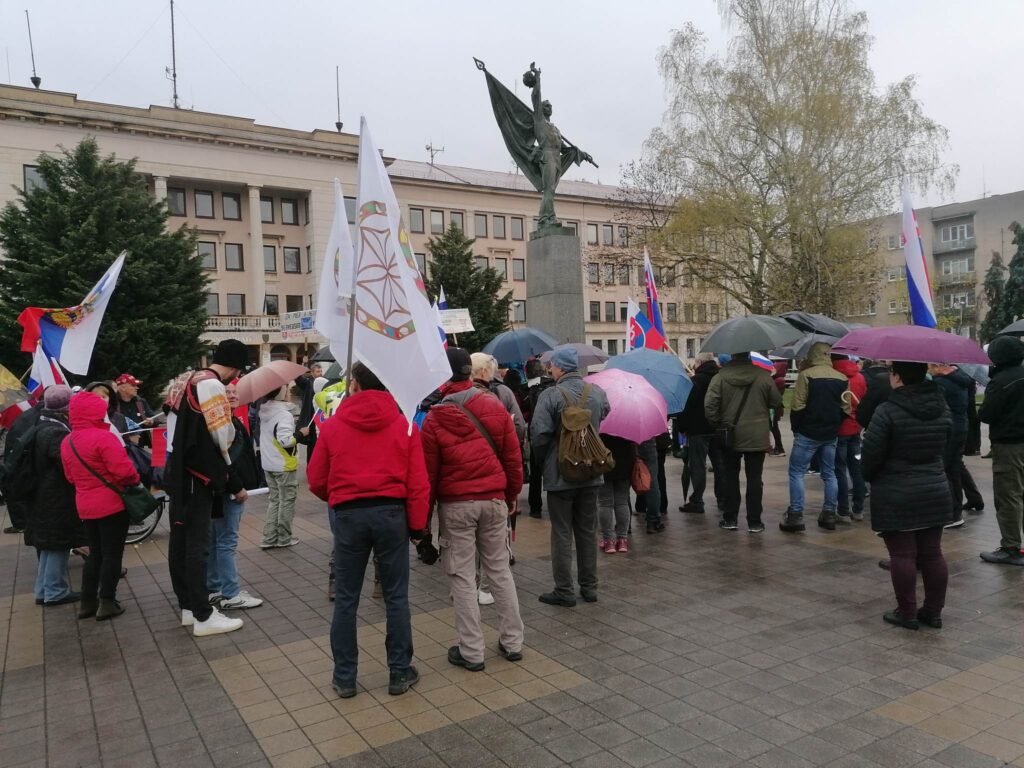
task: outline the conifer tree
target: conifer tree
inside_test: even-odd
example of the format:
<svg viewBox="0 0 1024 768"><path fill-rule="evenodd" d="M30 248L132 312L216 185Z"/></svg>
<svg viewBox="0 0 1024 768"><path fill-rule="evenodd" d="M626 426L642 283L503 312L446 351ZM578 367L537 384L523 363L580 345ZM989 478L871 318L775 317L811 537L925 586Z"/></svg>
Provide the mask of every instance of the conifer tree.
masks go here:
<svg viewBox="0 0 1024 768"><path fill-rule="evenodd" d="M979 329L979 338L982 343L987 343L1010 321L1006 319L1004 303L1006 276L1006 268L999 252L993 252L991 263L986 273L982 288L984 297L986 312L985 318Z"/></svg>
<svg viewBox="0 0 1024 768"><path fill-rule="evenodd" d="M1013 243L1018 247L1008 266L1008 278L1005 285L1002 306L1002 319L1008 324L1018 319L1024 318L1024 229L1018 222L1013 222L1010 228L1014 235Z"/></svg>

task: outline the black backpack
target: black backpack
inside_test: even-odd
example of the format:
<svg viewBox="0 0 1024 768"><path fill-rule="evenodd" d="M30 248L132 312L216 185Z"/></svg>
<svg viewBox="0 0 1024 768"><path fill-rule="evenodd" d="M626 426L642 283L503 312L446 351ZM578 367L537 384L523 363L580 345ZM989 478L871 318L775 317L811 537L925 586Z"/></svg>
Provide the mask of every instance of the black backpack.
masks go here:
<svg viewBox="0 0 1024 768"><path fill-rule="evenodd" d="M4 496L16 502L26 503L31 501L37 485L38 477L34 458L36 437L41 426L37 424L31 428L15 442L4 462L1 481Z"/></svg>

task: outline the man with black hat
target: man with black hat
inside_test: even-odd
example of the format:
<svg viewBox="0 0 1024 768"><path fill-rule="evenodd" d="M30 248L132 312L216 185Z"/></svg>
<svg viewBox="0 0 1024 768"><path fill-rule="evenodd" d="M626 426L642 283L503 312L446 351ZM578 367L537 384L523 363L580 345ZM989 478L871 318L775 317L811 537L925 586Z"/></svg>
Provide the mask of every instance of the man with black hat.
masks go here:
<svg viewBox="0 0 1024 768"><path fill-rule="evenodd" d="M988 354L995 366L991 371L991 379L978 415L980 421L989 424L993 464L993 490L996 515L1001 535L1000 547L992 552L981 553L981 559L991 563L1024 566L1024 557L1021 553L1022 537L1022 516L1024 512L1024 366L1024 343L1018 338L1000 335L989 344Z"/></svg>
<svg viewBox="0 0 1024 768"><path fill-rule="evenodd" d="M243 502L247 495L241 484L229 471L229 450L234 438L234 429L225 384L238 376L248 363L248 348L238 340L226 339L217 346L210 367L184 373L172 383L164 408L168 413L168 456L163 483L170 497L170 534L168 561L172 585L180 605L182 626L192 627L194 636L221 634L242 628L242 620L225 616L209 604L206 580L206 561L211 521L215 505L226 491Z"/></svg>

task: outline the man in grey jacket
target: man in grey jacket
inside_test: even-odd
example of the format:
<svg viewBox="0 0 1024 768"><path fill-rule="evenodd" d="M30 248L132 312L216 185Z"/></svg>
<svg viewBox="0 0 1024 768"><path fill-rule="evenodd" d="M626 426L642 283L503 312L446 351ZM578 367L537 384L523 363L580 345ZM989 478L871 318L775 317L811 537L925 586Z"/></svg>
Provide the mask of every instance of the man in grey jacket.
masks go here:
<svg viewBox="0 0 1024 768"><path fill-rule="evenodd" d="M572 608L576 603L572 574L572 547L574 539L577 553L577 573L581 595L586 602L597 602L597 540L596 536L598 487L603 484L603 477L598 477L583 483L570 482L560 475L558 467L558 448L561 429L561 415L566 403L563 391L571 403L580 403L584 389L584 382L578 370L578 355L575 349L567 346L555 348L550 367L555 384L540 395L531 423L531 446L543 468L543 480L551 522L552 569L555 586L552 592L539 595L540 602ZM606 394L598 387L592 384L584 407L590 411L593 426L596 432L610 410Z"/></svg>

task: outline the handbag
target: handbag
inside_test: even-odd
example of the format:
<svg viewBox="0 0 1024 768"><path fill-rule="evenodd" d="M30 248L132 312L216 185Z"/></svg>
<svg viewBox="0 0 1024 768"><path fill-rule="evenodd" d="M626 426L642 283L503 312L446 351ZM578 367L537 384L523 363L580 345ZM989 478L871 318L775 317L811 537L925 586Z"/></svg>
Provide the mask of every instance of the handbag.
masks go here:
<svg viewBox="0 0 1024 768"><path fill-rule="evenodd" d="M102 483L121 498L130 523L139 524L156 511L161 503L141 483L124 489L119 489L83 460L69 436L68 442L74 455L83 466Z"/></svg>
<svg viewBox="0 0 1024 768"><path fill-rule="evenodd" d="M652 478L646 463L639 457L635 459L630 479L633 490L639 494L649 492L651 488Z"/></svg>
<svg viewBox="0 0 1024 768"><path fill-rule="evenodd" d="M741 399L739 407L731 424L727 424L714 430L712 434L712 439L720 449L732 450L735 444L735 428L743 411L752 387L753 383L744 388L744 393Z"/></svg>

